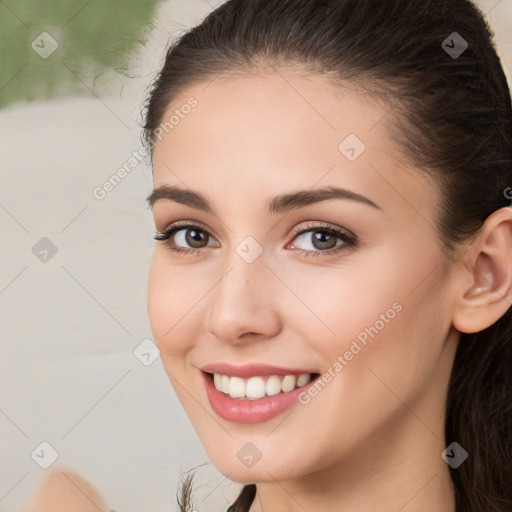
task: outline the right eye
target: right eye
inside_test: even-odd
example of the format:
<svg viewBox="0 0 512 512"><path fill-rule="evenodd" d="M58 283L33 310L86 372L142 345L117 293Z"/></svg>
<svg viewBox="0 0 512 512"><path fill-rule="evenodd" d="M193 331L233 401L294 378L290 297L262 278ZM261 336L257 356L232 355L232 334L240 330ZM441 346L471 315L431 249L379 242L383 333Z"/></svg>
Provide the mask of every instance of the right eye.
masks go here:
<svg viewBox="0 0 512 512"><path fill-rule="evenodd" d="M212 236L202 227L194 224L173 224L162 231L158 231L153 238L158 241L163 241L171 251L179 253L198 253L200 249L214 244L208 244L209 239L214 240Z"/></svg>

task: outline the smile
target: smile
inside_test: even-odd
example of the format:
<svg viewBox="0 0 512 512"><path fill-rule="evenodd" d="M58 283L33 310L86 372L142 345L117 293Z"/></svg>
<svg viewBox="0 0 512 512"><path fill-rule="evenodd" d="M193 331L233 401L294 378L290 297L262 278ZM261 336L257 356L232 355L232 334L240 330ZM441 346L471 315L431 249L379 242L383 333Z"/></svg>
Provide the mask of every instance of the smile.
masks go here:
<svg viewBox="0 0 512 512"><path fill-rule="evenodd" d="M213 377L215 388L219 391L233 398L247 399L252 400L263 398L265 396L271 396L292 391L309 383L312 379L312 374L291 375L282 376L276 375L266 376L257 376L247 379L215 373Z"/></svg>
<svg viewBox="0 0 512 512"><path fill-rule="evenodd" d="M203 367L201 372L205 385L208 400L214 412L222 418L228 421L237 423L248 424L264 422L274 418L297 403L299 395L311 385L320 377L320 373L274 367L265 365L249 365L238 367L222 363Z"/></svg>

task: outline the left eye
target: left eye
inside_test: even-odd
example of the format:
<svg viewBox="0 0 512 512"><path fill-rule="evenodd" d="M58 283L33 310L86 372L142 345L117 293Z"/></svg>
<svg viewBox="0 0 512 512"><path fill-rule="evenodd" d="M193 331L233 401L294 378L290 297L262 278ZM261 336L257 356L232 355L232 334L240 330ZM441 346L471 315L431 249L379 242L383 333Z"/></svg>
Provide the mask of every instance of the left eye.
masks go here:
<svg viewBox="0 0 512 512"><path fill-rule="evenodd" d="M333 229L317 228L315 229L310 229L306 231L302 231L299 235L295 237L292 243L293 247L307 251L314 251L327 252L342 245L353 245L353 239L344 233Z"/></svg>

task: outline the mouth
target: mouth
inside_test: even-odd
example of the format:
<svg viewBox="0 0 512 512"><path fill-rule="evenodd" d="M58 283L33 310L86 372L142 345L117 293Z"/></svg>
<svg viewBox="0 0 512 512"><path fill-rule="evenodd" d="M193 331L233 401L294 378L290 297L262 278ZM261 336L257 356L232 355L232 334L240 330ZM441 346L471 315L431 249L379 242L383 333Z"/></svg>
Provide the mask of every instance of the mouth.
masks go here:
<svg viewBox="0 0 512 512"><path fill-rule="evenodd" d="M320 374L315 373L305 373L297 375L290 374L286 375L255 376L248 378L244 378L217 373L206 373L207 378L214 384L216 390L234 399L249 400L258 400L265 397L269 397L284 393L288 393L294 390L306 386Z"/></svg>
<svg viewBox="0 0 512 512"><path fill-rule="evenodd" d="M289 408L298 403L299 395L304 392L320 377L319 373L302 370L281 369L268 366L250 365L242 367L235 367L225 364L220 364L213 367L204 367L201 371L205 384L207 396L212 408L217 415L228 421L238 423L258 423L267 421L279 415Z"/></svg>

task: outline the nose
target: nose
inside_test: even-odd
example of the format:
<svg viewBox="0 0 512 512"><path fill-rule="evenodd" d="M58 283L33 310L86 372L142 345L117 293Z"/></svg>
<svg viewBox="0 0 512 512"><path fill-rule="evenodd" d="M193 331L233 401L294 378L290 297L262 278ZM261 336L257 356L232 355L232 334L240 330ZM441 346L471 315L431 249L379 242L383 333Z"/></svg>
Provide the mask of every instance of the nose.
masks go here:
<svg viewBox="0 0 512 512"><path fill-rule="evenodd" d="M275 277L261 258L252 263L236 262L230 267L211 292L206 327L208 331L221 341L232 344L242 344L252 340L258 340L270 338L276 336L281 328L281 319L277 308L276 281Z"/></svg>

